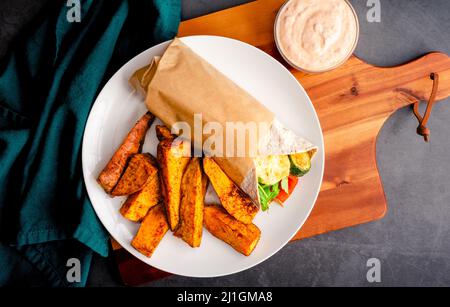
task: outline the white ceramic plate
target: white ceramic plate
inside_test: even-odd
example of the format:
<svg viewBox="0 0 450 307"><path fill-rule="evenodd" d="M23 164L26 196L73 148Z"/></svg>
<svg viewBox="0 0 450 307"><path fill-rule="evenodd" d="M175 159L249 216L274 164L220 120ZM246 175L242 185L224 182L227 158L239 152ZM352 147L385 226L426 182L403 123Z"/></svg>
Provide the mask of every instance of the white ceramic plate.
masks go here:
<svg viewBox="0 0 450 307"><path fill-rule="evenodd" d="M217 239L204 229L201 247L194 249L168 232L150 259L135 250L130 243L138 229L139 225L126 220L119 214L119 209L125 197L110 198L96 182L97 176L135 123L146 111L143 99L138 93L134 93L128 84L128 80L134 71L148 64L152 57L163 54L169 42L162 43L143 52L124 65L108 82L99 95L90 113L84 134L82 158L84 178L90 199L100 220L115 240L136 257L154 267L175 274L196 277L211 277L231 274L253 267L271 256L279 250L291 239L304 223L313 207L320 189L324 167L324 149L322 132L318 118L311 102L303 88L285 67L267 54L252 46L239 41L217 36L193 36L182 38L182 41L275 113L277 118L287 126L297 133L304 136L318 146L319 150L313 161L311 171L304 177L300 179L299 184L283 208L274 203L267 212L259 212L254 221L262 233L260 241L250 257L245 257L223 242ZM153 124L145 140L144 151L155 155L157 142Z"/></svg>

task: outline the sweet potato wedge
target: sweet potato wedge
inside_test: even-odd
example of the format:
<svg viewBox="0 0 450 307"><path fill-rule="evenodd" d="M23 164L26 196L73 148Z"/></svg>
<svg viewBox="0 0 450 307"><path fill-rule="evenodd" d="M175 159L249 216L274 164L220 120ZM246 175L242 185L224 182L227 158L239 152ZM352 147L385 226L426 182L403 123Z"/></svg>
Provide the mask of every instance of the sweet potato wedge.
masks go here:
<svg viewBox="0 0 450 307"><path fill-rule="evenodd" d="M250 197L243 192L223 171L217 163L211 158L203 158L203 168L219 198L221 203L227 212L239 221L246 224L250 224L259 210Z"/></svg>
<svg viewBox="0 0 450 307"><path fill-rule="evenodd" d="M149 209L154 206L158 204L162 199L160 186L160 181L158 169L156 166L150 170L151 172L143 188L143 189L130 195L121 207L120 212L125 218L134 222L138 222L142 220L146 215Z"/></svg>
<svg viewBox="0 0 450 307"><path fill-rule="evenodd" d="M203 216L205 180L203 178L207 177L202 173L201 164L199 158L192 158L187 167L183 176L181 186L180 216L178 225L174 235L181 238L192 247L199 247L201 242L203 223Z"/></svg>
<svg viewBox="0 0 450 307"><path fill-rule="evenodd" d="M156 135L159 141L161 141L165 139L172 139L172 141L175 137L176 136L172 135L170 130L165 126L161 125L158 125L155 127Z"/></svg>
<svg viewBox="0 0 450 307"><path fill-rule="evenodd" d="M107 193L111 193L111 192L117 184L129 160L133 154L140 152L145 138L146 133L154 120L155 116L148 112L143 116L142 116L128 134L121 145L116 151L110 160L100 174L97 180L99 183Z"/></svg>
<svg viewBox="0 0 450 307"><path fill-rule="evenodd" d="M158 144L157 151L157 160L160 167L161 189L166 210L169 224L172 231L176 230L179 220L180 194L181 181L184 171L191 158L183 156L183 142L175 141L178 143L174 144L172 139L164 139Z"/></svg>
<svg viewBox="0 0 450 307"><path fill-rule="evenodd" d="M204 172L203 170L203 166L201 162L202 176L202 183L203 195L203 199L204 201L207 192L208 186L208 178Z"/></svg>
<svg viewBox="0 0 450 307"><path fill-rule="evenodd" d="M114 189L112 190L111 195L115 196L119 196L130 195L142 189L146 183L148 179L151 174L157 172L157 164L154 157L149 154L145 153L143 154L136 154L132 156L122 176Z"/></svg>
<svg viewBox="0 0 450 307"><path fill-rule="evenodd" d="M144 219L136 235L130 244L141 253L148 257L151 257L154 251L168 230L169 229L163 204L159 204L151 208Z"/></svg>
<svg viewBox="0 0 450 307"><path fill-rule="evenodd" d="M204 206L204 224L207 230L213 235L233 247L237 251L247 256L250 255L256 246L260 238L261 233L258 227L253 224L245 224L237 220L230 215L221 207L213 205Z"/></svg>

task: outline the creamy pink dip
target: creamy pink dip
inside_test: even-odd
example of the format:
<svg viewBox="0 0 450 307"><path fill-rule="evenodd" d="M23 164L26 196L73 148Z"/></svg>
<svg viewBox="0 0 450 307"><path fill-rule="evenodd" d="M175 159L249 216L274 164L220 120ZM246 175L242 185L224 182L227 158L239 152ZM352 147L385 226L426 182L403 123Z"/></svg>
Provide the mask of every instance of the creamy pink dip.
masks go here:
<svg viewBox="0 0 450 307"><path fill-rule="evenodd" d="M287 61L301 69L313 72L318 72L331 69L343 63L350 55L354 50L358 37L359 29L357 18L350 4L344 0L291 0L280 10L275 27L275 32L278 48Z"/></svg>

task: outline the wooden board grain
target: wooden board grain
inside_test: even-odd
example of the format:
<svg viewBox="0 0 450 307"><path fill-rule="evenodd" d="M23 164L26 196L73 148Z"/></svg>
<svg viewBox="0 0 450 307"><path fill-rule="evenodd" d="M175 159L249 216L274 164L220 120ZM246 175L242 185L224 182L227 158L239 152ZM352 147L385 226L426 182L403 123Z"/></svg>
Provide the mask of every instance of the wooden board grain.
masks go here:
<svg viewBox="0 0 450 307"><path fill-rule="evenodd" d="M390 68L381 68L370 65L353 56L341 67L330 72L318 74L306 74L290 68L282 59L276 48L273 38L273 25L277 11L284 1L278 0L261 0L187 21L182 22L179 29L179 36L200 35L218 35L236 39L253 45L269 54L284 64L299 81L306 90L311 99L318 114L324 134L326 160L324 178L320 193L314 208L305 224L292 240L296 240L380 219L386 214L387 204L376 162L376 139L381 128L390 115L400 108L407 106L418 100L427 100L431 92L432 82L428 76L433 72L440 74L440 83L437 95L437 101L450 96L450 57L441 53L431 53L407 64ZM140 261L130 255L126 260L120 251L117 255L119 270L126 284L137 284L156 279L162 276L160 272L148 269L147 274L136 274L136 267L145 270Z"/></svg>
<svg viewBox="0 0 450 307"><path fill-rule="evenodd" d="M375 150L377 136L382 126L389 116L398 109L416 101L428 99L432 88L432 82L429 77L431 72L438 72L440 76L440 85L437 98L442 99L450 95L450 60L446 54L432 53L408 64L391 68L381 68L367 64L353 56L341 67L330 72L318 74L306 74L291 68L283 61L274 44L273 29L275 18L279 8L285 2L278 0L262 0L183 22L179 29L179 36L200 35L218 35L236 39L250 44L273 56L286 66L307 91L319 116L324 135L326 161L324 179L318 199L310 216L302 228L293 240L304 238L382 218L386 213L387 205L376 163Z"/></svg>

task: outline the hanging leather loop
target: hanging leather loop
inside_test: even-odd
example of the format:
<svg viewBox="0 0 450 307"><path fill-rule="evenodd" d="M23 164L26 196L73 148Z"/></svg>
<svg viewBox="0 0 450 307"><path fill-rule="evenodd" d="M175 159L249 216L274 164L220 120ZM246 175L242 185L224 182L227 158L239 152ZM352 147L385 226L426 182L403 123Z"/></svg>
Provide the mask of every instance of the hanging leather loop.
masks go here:
<svg viewBox="0 0 450 307"><path fill-rule="evenodd" d="M427 104L424 116L422 117L419 112L419 105L420 101L416 101L413 106L413 112L419 123L419 125L417 128L417 134L418 134L424 137L425 142L429 142L430 130L426 126L427 123L431 114L432 108L435 101L436 96L438 88L439 79L439 75L436 73L430 73L430 79L433 80L433 86L431 94Z"/></svg>

